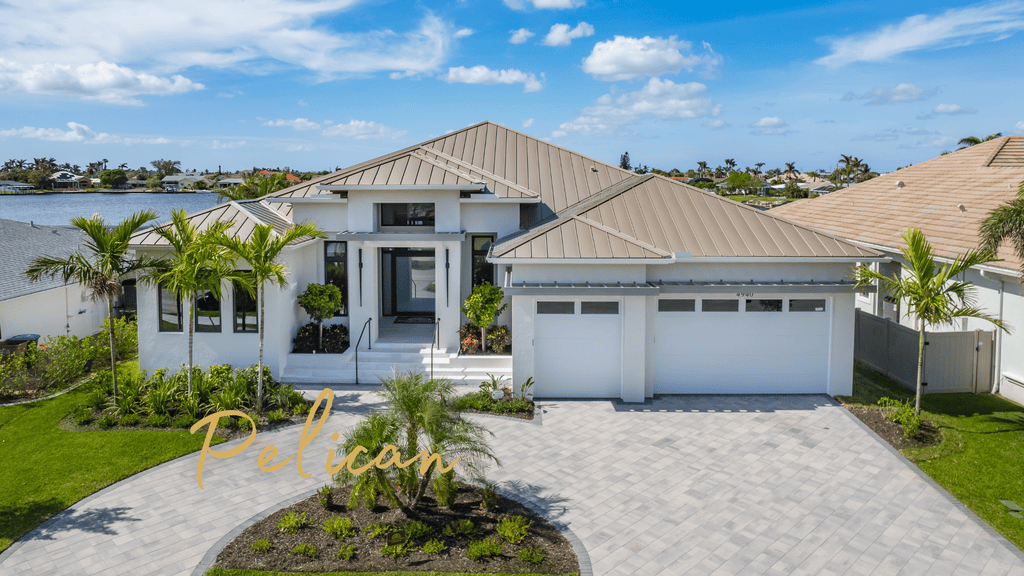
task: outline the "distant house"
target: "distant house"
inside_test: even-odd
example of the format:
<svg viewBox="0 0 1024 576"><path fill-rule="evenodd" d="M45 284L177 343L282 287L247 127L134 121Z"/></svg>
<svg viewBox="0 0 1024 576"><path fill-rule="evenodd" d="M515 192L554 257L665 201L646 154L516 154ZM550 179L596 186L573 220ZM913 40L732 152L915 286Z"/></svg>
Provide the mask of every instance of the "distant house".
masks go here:
<svg viewBox="0 0 1024 576"><path fill-rule="evenodd" d="M136 179L130 179L118 188L123 189L132 189L145 188L146 184L146 180Z"/></svg>
<svg viewBox="0 0 1024 576"><path fill-rule="evenodd" d="M51 189L81 189L84 182L87 186L91 181L88 177L76 175L66 170L56 171L51 177L52 183Z"/></svg>
<svg viewBox="0 0 1024 576"><path fill-rule="evenodd" d="M220 180L216 182L216 187L221 189L230 187L242 184L245 180L242 178L225 178Z"/></svg>
<svg viewBox="0 0 1024 576"><path fill-rule="evenodd" d="M206 178L200 175L194 174L180 173L178 174L170 175L166 176L161 180L161 184L165 190L171 192L183 189L189 184L197 182Z"/></svg>
<svg viewBox="0 0 1024 576"><path fill-rule="evenodd" d="M815 200L802 200L771 210L774 215L833 235L862 247L881 251L893 260L872 265L885 275L908 275L901 253L903 231L911 227L919 228L929 240L939 261L948 261L980 244L979 227L992 210L1017 198L1019 185L1024 179L1024 137L1003 137L945 155L847 187ZM1024 310L1020 271L1022 260L1007 242L997 252L1001 260L973 268L965 277L977 287L977 304L985 312L1001 319L1013 329L1010 334L997 331L992 389L1019 403L1024 403ZM906 311L883 290L879 293L866 293L856 296L856 307L862 311L915 327L916 318L906 315ZM932 332L991 330L993 326L984 320L963 318L949 324L930 327Z"/></svg>
<svg viewBox="0 0 1024 576"><path fill-rule="evenodd" d="M79 229L69 226L46 226L10 220L0 219L0 235L3 245L0 255L0 323L0 340L20 334L39 334L43 337L62 335L86 336L98 332L106 314L104 302L93 302L80 284L65 285L59 277L53 279L46 277L37 282L30 282L23 274L35 258L42 256L65 257L80 247L84 236Z"/></svg>
<svg viewBox="0 0 1024 576"><path fill-rule="evenodd" d="M28 190L34 188L34 186L30 184L21 183L21 182L2 180L4 181L0 181L0 191L9 192L15 192L23 190Z"/></svg>
<svg viewBox="0 0 1024 576"><path fill-rule="evenodd" d="M299 183L303 181L298 177L293 174L289 173L285 173L285 177L288 182L293 183ZM265 170L262 170L258 172L265 176L269 176L279 174L281 172L277 172Z"/></svg>

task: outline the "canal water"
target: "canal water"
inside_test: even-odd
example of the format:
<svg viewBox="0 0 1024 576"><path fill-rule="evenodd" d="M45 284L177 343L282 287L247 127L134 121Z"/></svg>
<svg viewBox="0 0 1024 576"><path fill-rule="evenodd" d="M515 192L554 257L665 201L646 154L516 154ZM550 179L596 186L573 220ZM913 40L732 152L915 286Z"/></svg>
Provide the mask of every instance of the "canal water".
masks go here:
<svg viewBox="0 0 1024 576"><path fill-rule="evenodd" d="M70 193L62 194L18 195L0 194L0 218L46 225L68 225L70 219L77 216L90 217L94 214L100 214L108 224L116 224L132 214L144 210L154 210L159 216L159 222L169 221L172 210L183 209L190 214L216 205L218 194L214 193Z"/></svg>

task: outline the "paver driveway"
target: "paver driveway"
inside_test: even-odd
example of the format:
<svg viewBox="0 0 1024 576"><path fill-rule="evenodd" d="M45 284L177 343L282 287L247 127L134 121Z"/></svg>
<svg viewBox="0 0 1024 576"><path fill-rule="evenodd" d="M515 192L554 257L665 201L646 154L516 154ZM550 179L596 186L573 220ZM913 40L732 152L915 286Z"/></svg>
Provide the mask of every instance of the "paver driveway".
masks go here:
<svg viewBox="0 0 1024 576"><path fill-rule="evenodd" d="M543 401L542 423L479 417L495 434L493 444L504 465L490 474L508 492L519 492L538 502L552 520L566 524L584 544L596 574L985 574L1024 574L1024 562L1019 552L923 478L827 396L713 397L665 397L644 405L626 405L605 401ZM304 467L313 477L301 479L292 465L274 474L257 470L255 456L264 445L274 444L286 455L295 453L300 429L296 427L261 434L245 454L226 460L207 459L202 492L195 484L197 455L184 457L128 479L80 502L30 534L3 555L0 574L191 574L211 547L242 521L325 483L324 456L333 444L328 435L353 425L361 412L382 407L373 393L339 392L336 408L318 438L305 450Z"/></svg>

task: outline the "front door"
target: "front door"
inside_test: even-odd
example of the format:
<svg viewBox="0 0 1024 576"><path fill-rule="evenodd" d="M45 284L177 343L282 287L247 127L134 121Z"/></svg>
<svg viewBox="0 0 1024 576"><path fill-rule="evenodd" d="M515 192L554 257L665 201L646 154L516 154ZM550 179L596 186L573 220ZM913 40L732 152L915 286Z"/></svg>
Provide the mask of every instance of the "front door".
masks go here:
<svg viewBox="0 0 1024 576"><path fill-rule="evenodd" d="M435 311L436 286L435 279L435 249L393 248L383 248L382 253L382 308L384 316L414 315L433 316Z"/></svg>

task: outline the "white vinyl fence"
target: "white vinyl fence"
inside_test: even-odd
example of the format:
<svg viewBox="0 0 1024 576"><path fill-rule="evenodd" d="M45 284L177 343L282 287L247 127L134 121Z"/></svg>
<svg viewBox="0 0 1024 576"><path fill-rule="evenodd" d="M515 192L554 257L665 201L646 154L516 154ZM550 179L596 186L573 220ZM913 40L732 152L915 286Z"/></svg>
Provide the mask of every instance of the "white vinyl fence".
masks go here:
<svg viewBox="0 0 1024 576"><path fill-rule="evenodd" d="M986 392L991 388L994 353L994 331L975 330L956 332L927 332L925 339L923 393L952 392ZM876 370L911 389L916 389L919 332L878 316L856 310L854 359Z"/></svg>

